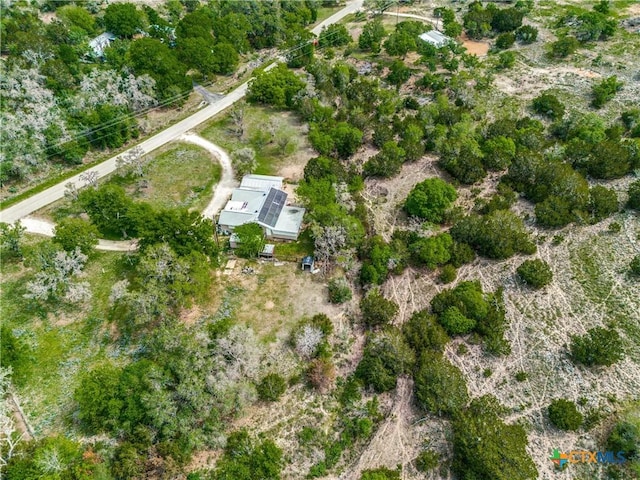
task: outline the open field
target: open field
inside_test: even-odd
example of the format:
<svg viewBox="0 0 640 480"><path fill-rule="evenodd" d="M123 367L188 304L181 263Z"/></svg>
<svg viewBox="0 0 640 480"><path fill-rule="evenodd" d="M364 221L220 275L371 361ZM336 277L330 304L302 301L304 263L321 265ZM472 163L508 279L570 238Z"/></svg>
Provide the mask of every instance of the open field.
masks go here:
<svg viewBox="0 0 640 480"><path fill-rule="evenodd" d="M177 142L173 143L158 151L144 157L145 166L142 178L132 182L133 184L145 181L145 187L128 186L129 193L135 193L133 197L159 207L173 207L178 206L192 208L201 211L210 199L221 174L221 168L217 160L205 150L195 145Z"/></svg>
<svg viewBox="0 0 640 480"><path fill-rule="evenodd" d="M295 116L290 113L277 111L270 108L250 105L240 101L232 112L238 113L226 114L215 118L199 129L200 135L225 149L233 156L233 152L246 147L254 149L256 154L257 166L253 173L269 175L280 175L295 183L302 178L303 169L306 162L315 153L310 149L306 136L306 126L301 124Z"/></svg>

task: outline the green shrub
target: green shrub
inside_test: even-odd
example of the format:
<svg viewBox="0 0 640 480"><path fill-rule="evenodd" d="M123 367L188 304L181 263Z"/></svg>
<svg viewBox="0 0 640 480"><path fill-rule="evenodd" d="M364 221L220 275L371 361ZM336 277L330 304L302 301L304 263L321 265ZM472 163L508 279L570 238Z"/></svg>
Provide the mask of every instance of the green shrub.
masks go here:
<svg viewBox="0 0 640 480"><path fill-rule="evenodd" d="M579 429L583 422L583 415L578 411L574 402L564 399L557 399L550 404L548 408L549 419L553 425L562 430L568 430L573 431Z"/></svg>
<svg viewBox="0 0 640 480"><path fill-rule="evenodd" d="M615 425L607 441L607 449L616 452L621 451L625 452L625 457L629 460L640 460L640 426L637 421L635 424L624 420Z"/></svg>
<svg viewBox="0 0 640 480"><path fill-rule="evenodd" d="M516 30L516 39L521 42L525 44L529 44L535 42L537 39L538 33L538 29L532 26L528 25L523 25Z"/></svg>
<svg viewBox="0 0 640 480"><path fill-rule="evenodd" d="M640 255L636 255L632 260L630 264L630 271L633 275L638 276L640 276Z"/></svg>
<svg viewBox="0 0 640 480"><path fill-rule="evenodd" d="M392 328L379 334L370 336L367 340L364 351L363 357L356 370L356 375L365 385L373 388L376 392L381 393L395 388L398 375L409 373L413 366L415 359L414 353L398 329Z"/></svg>
<svg viewBox="0 0 640 480"><path fill-rule="evenodd" d="M593 99L592 100L592 105L596 108L600 108L609 101L614 98L615 94L622 89L623 83L618 81L616 76L610 76L594 86L592 90Z"/></svg>
<svg viewBox="0 0 640 480"><path fill-rule="evenodd" d="M562 118L565 112L565 106L556 96L550 93L544 92L532 101L532 106L535 112L541 115L543 115L555 120Z"/></svg>
<svg viewBox="0 0 640 480"><path fill-rule="evenodd" d="M603 186L598 185L591 188L589 194L589 200L587 205L587 209L591 215L592 222L596 223L608 217L619 210L618 198L616 193L613 189L609 189Z"/></svg>
<svg viewBox="0 0 640 480"><path fill-rule="evenodd" d="M617 331L611 328L607 329L600 327L595 327L588 330L586 335L580 336L572 336L570 350L573 360L588 366L600 365L609 366L622 359L624 355L622 341Z"/></svg>
<svg viewBox="0 0 640 480"><path fill-rule="evenodd" d="M368 470L363 471L360 480L400 480L401 478L400 473L401 475L401 470L391 470L385 467L379 467L379 468Z"/></svg>
<svg viewBox="0 0 640 480"><path fill-rule="evenodd" d="M335 278L330 280L328 287L329 295L329 300L331 303L338 304L346 302L352 299L352 292L350 287L345 278L341 277L339 278Z"/></svg>
<svg viewBox="0 0 640 480"><path fill-rule="evenodd" d="M510 48L515 42L516 36L511 32L506 32L508 33L503 33L498 36L495 43L496 48L502 50Z"/></svg>
<svg viewBox="0 0 640 480"><path fill-rule="evenodd" d="M441 283L446 284L453 282L457 276L457 270L452 264L447 264L442 267L439 275L439 279Z"/></svg>
<svg viewBox="0 0 640 480"><path fill-rule="evenodd" d="M257 386L258 397L264 401L277 401L286 390L287 384L284 378L280 375L272 372L264 377Z"/></svg>
<svg viewBox="0 0 640 480"><path fill-rule="evenodd" d="M561 38L555 42L551 43L551 55L556 58L565 58L570 55L574 53L578 48L580 44L576 38L572 36L567 36Z"/></svg>
<svg viewBox="0 0 640 480"><path fill-rule="evenodd" d="M390 323L394 319L398 312L399 306L394 302L384 298L378 290L372 290L361 300L360 304L363 320L366 326L373 327L385 325Z"/></svg>
<svg viewBox="0 0 640 480"><path fill-rule="evenodd" d="M427 472L434 469L438 466L440 460L440 456L437 452L430 450L424 450L416 457L415 462L416 469L421 472Z"/></svg>
<svg viewBox="0 0 640 480"><path fill-rule="evenodd" d="M528 378L528 374L524 371L520 371L515 374L515 378L518 382L522 382L527 380Z"/></svg>
<svg viewBox="0 0 640 480"><path fill-rule="evenodd" d="M629 198L628 197L627 207L636 210L640 210L640 179L630 184L628 192Z"/></svg>
<svg viewBox="0 0 640 480"><path fill-rule="evenodd" d="M533 260L526 260L518 267L517 272L518 276L528 285L536 289L538 289L549 284L553 278L553 274L547 262L539 259L535 259Z"/></svg>

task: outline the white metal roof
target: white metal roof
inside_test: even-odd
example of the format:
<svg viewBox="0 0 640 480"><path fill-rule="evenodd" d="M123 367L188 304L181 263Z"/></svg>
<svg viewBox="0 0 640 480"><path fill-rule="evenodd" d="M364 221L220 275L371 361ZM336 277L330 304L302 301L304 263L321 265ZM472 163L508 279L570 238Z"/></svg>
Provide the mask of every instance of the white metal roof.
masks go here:
<svg viewBox="0 0 640 480"><path fill-rule="evenodd" d="M240 188L268 191L271 188L276 188L281 190L283 182L283 177L271 176L265 175L249 174L244 176L241 182Z"/></svg>
<svg viewBox="0 0 640 480"><path fill-rule="evenodd" d="M451 39L440 32L436 30L431 30L420 35L419 38L438 47L446 45Z"/></svg>

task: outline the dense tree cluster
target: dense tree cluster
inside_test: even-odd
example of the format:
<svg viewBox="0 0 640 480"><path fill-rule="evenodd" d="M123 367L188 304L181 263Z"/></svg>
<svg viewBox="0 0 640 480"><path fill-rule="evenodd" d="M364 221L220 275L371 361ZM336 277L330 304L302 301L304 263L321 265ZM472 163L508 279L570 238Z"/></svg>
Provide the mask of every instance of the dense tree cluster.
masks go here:
<svg viewBox="0 0 640 480"><path fill-rule="evenodd" d="M458 412L453 418L453 448L454 452L453 469L462 478L489 478L499 480L532 480L538 477L538 472L532 460L526 452L527 441L526 432L522 426L505 424L500 418L504 411L498 404L495 398L487 396L483 396L472 401L469 408ZM504 451L509 451L509 462L504 461Z"/></svg>
<svg viewBox="0 0 640 480"><path fill-rule="evenodd" d="M495 354L507 354L510 350L508 342L503 338L507 325L504 307L502 301L502 291L498 290L494 293L484 293L479 281L466 281L458 284L455 288L443 290L432 299L431 306L433 312L444 329L451 335L466 334L474 331L484 337L486 350Z"/></svg>
<svg viewBox="0 0 640 480"><path fill-rule="evenodd" d="M506 32L514 32L521 26L525 11L517 7L512 7L501 9L497 7L495 3L489 3L485 8L480 1L474 1L469 5L468 12L463 16L464 27L467 34L470 38L479 39L488 36L493 32L503 33Z"/></svg>
<svg viewBox="0 0 640 480"><path fill-rule="evenodd" d="M32 172L47 169L51 161L61 160L70 164L80 164L88 149L117 148L138 135L138 124L135 117L151 106L181 104L192 89L192 81L218 74L228 75L234 72L242 54L258 49L290 44L297 45L306 33L305 27L316 20L317 12L316 1L290 1L262 2L253 0L248 2L225 2L197 5L192 2L167 2L166 8L140 7L132 3L120 3L106 6L103 16L97 7L70 5L66 2L51 3L47 8L55 9L56 20L45 25L34 8L25 4L14 4L3 12L1 35L2 52L9 55L8 62L2 62L2 80L3 100L0 110L3 138L8 140L0 170L0 183L26 178ZM336 25L322 33L322 42L338 45L348 41L344 26ZM92 51L88 43L104 30L118 37L100 53Z"/></svg>

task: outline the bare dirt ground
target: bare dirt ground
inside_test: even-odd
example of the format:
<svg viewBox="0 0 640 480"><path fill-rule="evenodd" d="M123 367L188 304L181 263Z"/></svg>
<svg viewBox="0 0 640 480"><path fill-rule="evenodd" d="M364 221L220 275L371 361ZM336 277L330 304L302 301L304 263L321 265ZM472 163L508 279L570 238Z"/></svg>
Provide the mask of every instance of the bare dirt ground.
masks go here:
<svg viewBox="0 0 640 480"><path fill-rule="evenodd" d="M355 480L359 478L362 471L368 469L372 469L383 466L394 469L400 464L403 468L402 478L409 478L412 468L410 464L419 453L424 439L420 433L420 429L412 428L412 424L419 419L416 410L412 407L413 399L413 381L409 378L400 378L392 399L392 406L384 421L378 428L375 434L365 449L348 472L341 476L342 479Z"/></svg>
<svg viewBox="0 0 640 480"><path fill-rule="evenodd" d="M483 57L487 55L490 47L489 43L485 41L475 41L470 39L463 33L461 40L468 53L473 54L477 56Z"/></svg>
<svg viewBox="0 0 640 480"><path fill-rule="evenodd" d="M375 231L388 241L393 231L394 226L402 217L399 208L413 187L419 182L427 178L440 176L435 166L435 157L425 156L415 162L404 164L400 173L391 179L378 179L370 178L365 181L365 189L362 194L369 208Z"/></svg>

